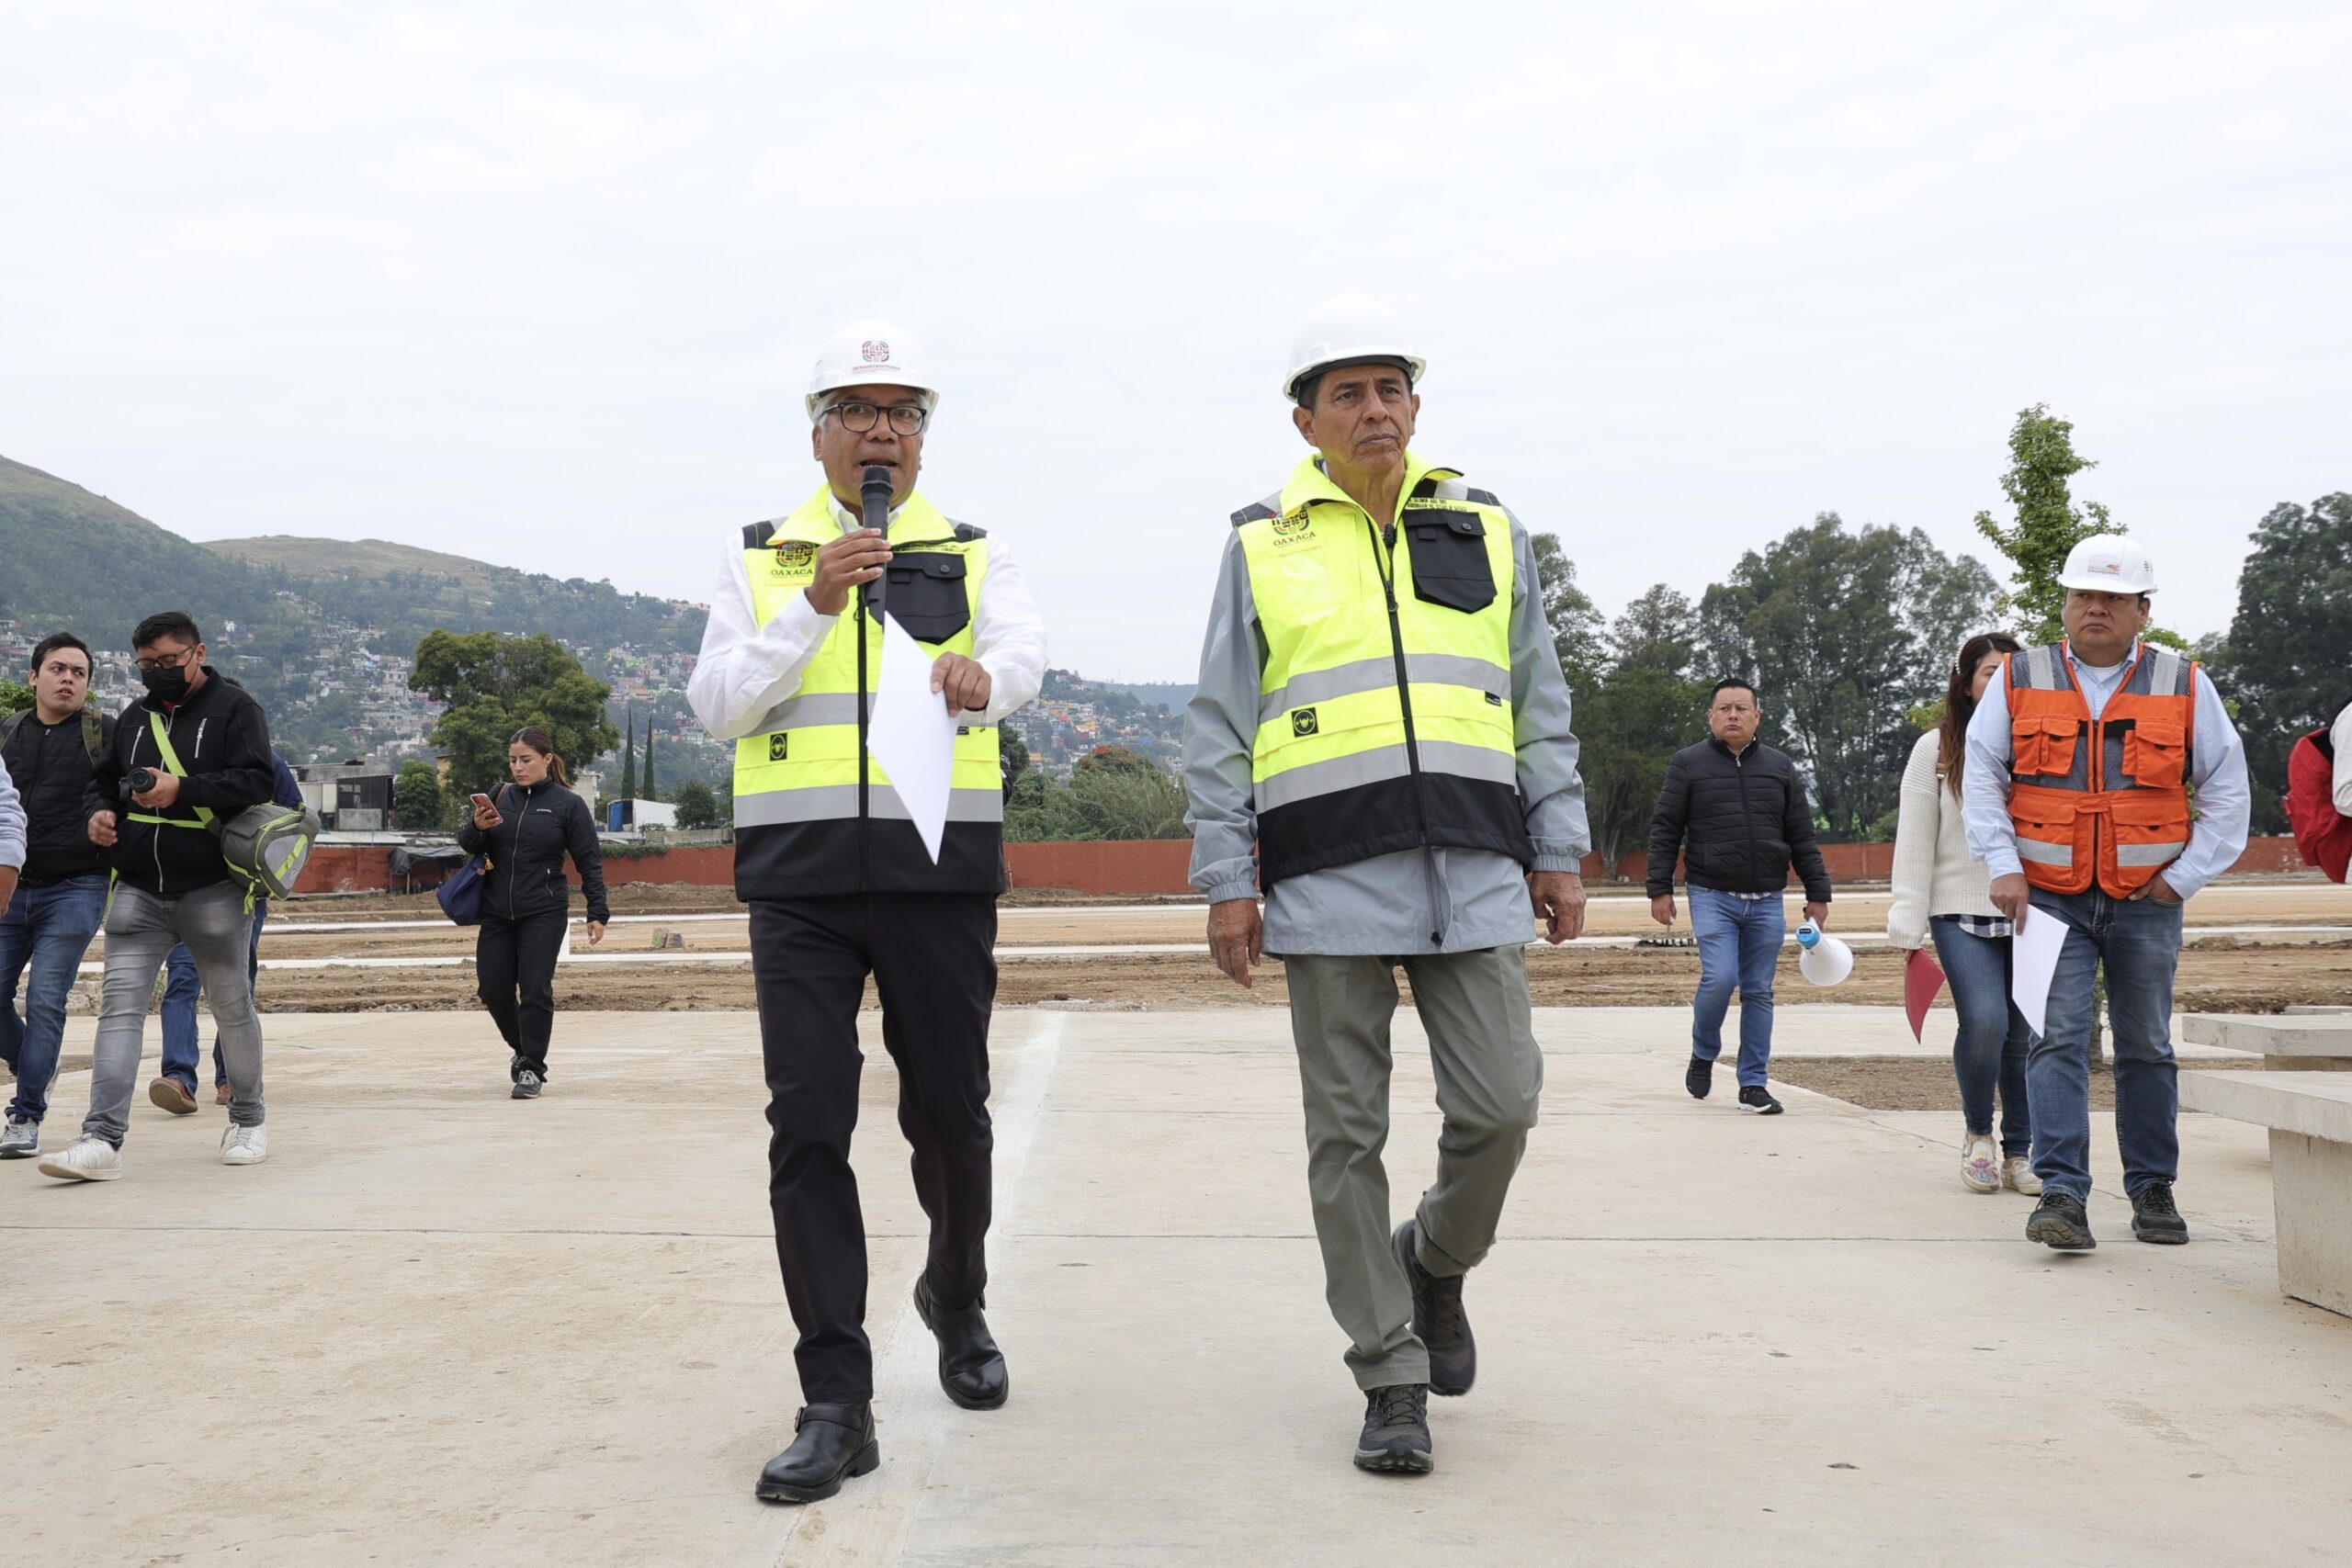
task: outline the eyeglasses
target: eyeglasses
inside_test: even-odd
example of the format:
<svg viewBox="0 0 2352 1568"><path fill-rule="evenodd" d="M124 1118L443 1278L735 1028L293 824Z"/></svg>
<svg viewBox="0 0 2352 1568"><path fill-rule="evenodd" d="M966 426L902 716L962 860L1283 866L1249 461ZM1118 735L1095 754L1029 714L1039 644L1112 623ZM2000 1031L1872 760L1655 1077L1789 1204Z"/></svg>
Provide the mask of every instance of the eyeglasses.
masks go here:
<svg viewBox="0 0 2352 1568"><path fill-rule="evenodd" d="M921 433L927 423L929 411L919 405L897 405L886 409L863 401L843 401L830 405L826 412L837 417L844 430L861 434L874 430L882 415L887 413L892 431L902 436L912 436Z"/></svg>
<svg viewBox="0 0 2352 1568"><path fill-rule="evenodd" d="M194 653L194 649L183 649L178 655L162 659L141 659L136 660L136 668L143 673L184 667Z"/></svg>

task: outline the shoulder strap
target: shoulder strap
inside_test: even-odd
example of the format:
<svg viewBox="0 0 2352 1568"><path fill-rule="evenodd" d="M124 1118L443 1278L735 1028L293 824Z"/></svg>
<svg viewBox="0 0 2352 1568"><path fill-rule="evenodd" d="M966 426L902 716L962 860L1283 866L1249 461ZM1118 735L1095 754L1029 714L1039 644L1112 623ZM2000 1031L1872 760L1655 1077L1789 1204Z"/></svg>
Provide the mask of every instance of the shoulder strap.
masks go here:
<svg viewBox="0 0 2352 1568"><path fill-rule="evenodd" d="M5 745L11 739L20 726L25 712L31 710L21 710L0 716L0 745Z"/></svg>
<svg viewBox="0 0 2352 1568"><path fill-rule="evenodd" d="M85 703L82 710L82 730L86 750L94 766L104 761L108 749L103 721L98 714Z"/></svg>
<svg viewBox="0 0 2352 1568"><path fill-rule="evenodd" d="M149 708L148 715L151 732L157 744L160 757L167 772L183 778L188 776L172 743L161 715ZM213 813L208 808L198 807L193 808L197 825L210 828L214 822ZM132 819L158 823L170 823L172 819L160 817L143 817L134 814Z"/></svg>

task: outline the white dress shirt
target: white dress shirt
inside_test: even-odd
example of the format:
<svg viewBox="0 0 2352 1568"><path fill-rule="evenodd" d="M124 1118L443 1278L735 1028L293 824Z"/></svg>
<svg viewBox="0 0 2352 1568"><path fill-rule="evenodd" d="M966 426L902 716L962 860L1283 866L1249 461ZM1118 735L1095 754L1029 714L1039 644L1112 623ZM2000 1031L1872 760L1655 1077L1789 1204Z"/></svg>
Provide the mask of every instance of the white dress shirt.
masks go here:
<svg viewBox="0 0 2352 1568"><path fill-rule="evenodd" d="M2352 704L2347 704L2336 718L2329 732L2335 753L2333 775L2333 801L2338 813L2352 817Z"/></svg>
<svg viewBox="0 0 2352 1568"><path fill-rule="evenodd" d="M2234 863L2245 849L2250 816L2250 791L2242 739L2219 695L2200 668L2193 682L2192 784L2195 787L2193 825L2186 849L2160 873L2176 895L2186 900ZM1994 878L2023 872L2008 804L2010 786L2008 764L2014 755L2004 661L1967 727L1962 812L1971 852ZM2142 652L2138 642L2116 665L2101 668L2082 663L2067 646L2064 656L2093 717L2097 719Z"/></svg>
<svg viewBox="0 0 2352 1568"><path fill-rule="evenodd" d="M765 626L759 626L739 533L731 537L713 599L701 651L688 687L689 703L707 730L720 739L733 739L762 732L764 716L798 691L804 671L840 617L820 614L803 592L795 594ZM967 722L991 727L1037 696L1046 669L1046 647L1043 624L1013 555L1001 537L991 532L987 537L988 563L974 612L974 659L989 673L990 705ZM834 497L833 518L845 534L864 525Z"/></svg>

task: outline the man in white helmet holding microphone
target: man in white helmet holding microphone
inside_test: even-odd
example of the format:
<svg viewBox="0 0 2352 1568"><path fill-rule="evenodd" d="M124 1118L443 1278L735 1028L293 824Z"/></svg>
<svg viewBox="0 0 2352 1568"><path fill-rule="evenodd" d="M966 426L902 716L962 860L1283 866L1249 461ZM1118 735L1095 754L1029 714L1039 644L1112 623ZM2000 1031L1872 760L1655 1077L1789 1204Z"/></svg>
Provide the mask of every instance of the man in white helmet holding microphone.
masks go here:
<svg viewBox="0 0 2352 1568"><path fill-rule="evenodd" d="M1296 433L1313 449L1276 493L1233 514L1188 720L1183 765L1194 837L1191 881L1212 903L1207 933L1217 967L1245 987L1262 954L1283 961L1306 1113L1310 1197L1332 1313L1351 1341L1344 1359L1367 1402L1353 1462L1369 1471L1413 1475L1433 1468L1427 1395L1468 1393L1476 1370L1463 1277L1486 1257L1538 1106L1543 1060L1532 1036L1523 950L1540 919L1555 943L1579 934L1586 903L1577 868L1589 841L1567 690L1542 605L1530 536L1495 496L1410 451L1424 364L1390 312L1359 295L1329 302L1302 327L1283 386ZM1429 1036L1442 1122L1434 1180L1393 1234L1382 1151L1388 1131L1390 1029L1401 964Z"/></svg>
<svg viewBox="0 0 2352 1568"><path fill-rule="evenodd" d="M915 487L940 388L917 341L890 321L863 320L843 328L820 351L806 402L821 483L793 513L731 535L688 697L711 733L735 741L736 893L751 905L751 948L769 1090L771 1205L804 1397L792 1444L762 1472L759 1496L799 1504L825 1497L879 1463L866 1308L866 1240L849 1153L858 1099L857 1012L869 973L881 999L883 1040L899 1073L899 1126L913 1149L913 1184L931 1227L926 1266L912 1286L916 1308L939 1342L939 1379L948 1398L967 1410L996 1409L1008 1398L1008 1372L981 1311L991 1189L988 1035L995 986L996 897L1004 889L998 722L1037 694L1046 661L1043 625L1004 542L943 514ZM947 819L936 861L864 743L882 660L884 612L934 659L930 685L957 719Z"/></svg>
<svg viewBox="0 0 2352 1568"><path fill-rule="evenodd" d="M1987 688L1967 728L1962 810L1971 853L1991 873L1991 899L2024 935L2030 922L2058 921L2064 939L2027 1071L2034 1172L2044 1187L2026 1236L2059 1250L2090 1250L2088 1054L2094 981L2103 965L2111 1024L2116 1132L2136 1239L2177 1246L2189 1237L2172 1192L2178 1168L2177 1066L2168 1032L2185 901L2233 864L2246 846L2250 798L2243 744L2221 697L2199 666L2176 650L2142 641L2157 581L2146 551L2120 535L2095 535L2075 544L2062 570L2064 641L2011 654Z"/></svg>

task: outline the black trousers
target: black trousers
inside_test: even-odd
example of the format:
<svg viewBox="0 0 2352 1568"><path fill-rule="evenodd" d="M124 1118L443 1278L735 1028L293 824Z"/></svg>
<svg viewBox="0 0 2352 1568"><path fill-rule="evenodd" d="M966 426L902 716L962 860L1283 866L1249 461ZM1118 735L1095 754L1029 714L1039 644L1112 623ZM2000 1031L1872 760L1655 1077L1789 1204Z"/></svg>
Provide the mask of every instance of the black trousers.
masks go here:
<svg viewBox="0 0 2352 1568"><path fill-rule="evenodd" d="M510 1063L510 1077L527 1068L545 1079L554 1010L553 976L569 915L568 908L525 914L514 919L485 912L479 928L477 948L478 994L516 1059Z"/></svg>
<svg viewBox="0 0 2352 1568"><path fill-rule="evenodd" d="M783 1280L798 1337L795 1355L807 1402L860 1402L872 1398L872 1354L865 1328L867 1279L865 1232L850 1155L863 1059L855 1028L865 979L872 973L883 1011L883 1041L900 1075L899 1125L911 1147L914 1191L931 1224L926 1275L936 1300L954 1307L978 1301L986 1284L985 1239L990 1218L992 1139L987 1042L996 982L993 894L868 894L752 903L750 935L770 1106L770 1199Z"/></svg>

